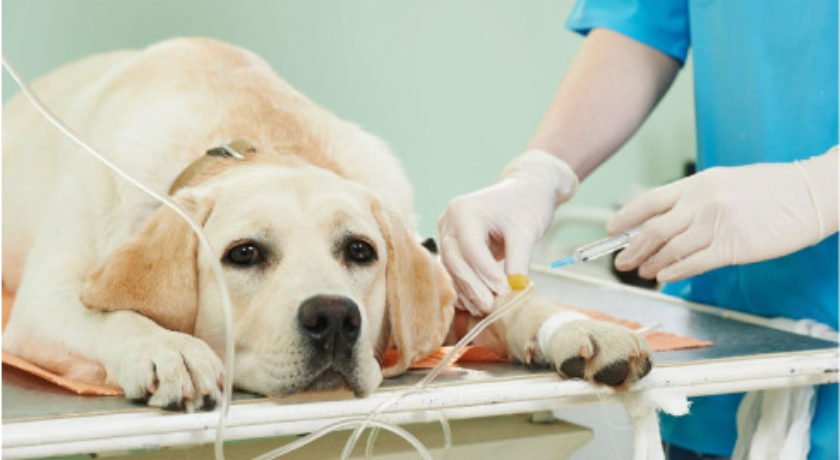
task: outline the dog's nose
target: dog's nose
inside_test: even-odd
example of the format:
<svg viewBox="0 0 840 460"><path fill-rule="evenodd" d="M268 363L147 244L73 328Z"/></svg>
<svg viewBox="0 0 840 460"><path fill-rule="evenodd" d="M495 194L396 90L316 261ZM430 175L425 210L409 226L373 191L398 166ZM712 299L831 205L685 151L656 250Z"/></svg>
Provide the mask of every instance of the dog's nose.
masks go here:
<svg viewBox="0 0 840 460"><path fill-rule="evenodd" d="M348 298L335 296L314 296L302 302L298 314L298 321L305 334L317 349L328 350L334 345L337 353L349 353L358 338L361 325L361 317L359 309L355 302Z"/></svg>

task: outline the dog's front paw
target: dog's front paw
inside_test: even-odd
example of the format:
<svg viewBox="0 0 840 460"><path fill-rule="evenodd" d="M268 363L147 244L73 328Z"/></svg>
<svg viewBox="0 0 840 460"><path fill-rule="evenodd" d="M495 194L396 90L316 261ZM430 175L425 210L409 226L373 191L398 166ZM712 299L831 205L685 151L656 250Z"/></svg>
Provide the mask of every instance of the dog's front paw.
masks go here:
<svg viewBox="0 0 840 460"><path fill-rule="evenodd" d="M624 327L600 321L588 319L578 319L564 322L550 331L541 331L540 345L544 358L563 376L569 378L577 378L618 388L625 388L649 373L652 366L649 346L641 336Z"/></svg>
<svg viewBox="0 0 840 460"><path fill-rule="evenodd" d="M192 336L176 332L166 331L166 334L134 341L128 345L128 349L120 358L112 378L122 387L126 397L134 401L170 410L185 410L191 412L197 410L212 410L221 399L221 387L223 380L224 368L220 359L205 342Z"/></svg>

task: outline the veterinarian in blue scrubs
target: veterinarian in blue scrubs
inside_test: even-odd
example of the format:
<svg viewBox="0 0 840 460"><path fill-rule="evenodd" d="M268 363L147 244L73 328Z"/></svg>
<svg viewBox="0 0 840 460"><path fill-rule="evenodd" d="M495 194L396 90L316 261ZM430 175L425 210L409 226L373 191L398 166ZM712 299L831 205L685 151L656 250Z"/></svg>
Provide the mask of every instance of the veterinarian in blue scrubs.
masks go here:
<svg viewBox="0 0 840 460"><path fill-rule="evenodd" d="M815 320L838 330L838 151L838 2L834 0L751 0L578 0L566 25L587 37L528 150L510 163L497 184L454 199L439 221L442 255L459 291L459 306L474 312L487 312L495 294L504 291L504 273L526 273L532 246L550 226L555 208L573 196L577 183L618 149L632 135L670 85L691 50L693 55L697 132L698 174L650 191L627 204L607 225L613 234L641 225L642 232L616 260L618 269L638 269L642 276L666 282L665 292L692 300L768 317ZM735 415L741 394L695 398L690 417L662 418L662 437L671 447L671 458L730 457L737 436ZM818 386L816 411L811 424L809 460L838 459L838 385ZM504 258L504 270L496 260Z"/></svg>

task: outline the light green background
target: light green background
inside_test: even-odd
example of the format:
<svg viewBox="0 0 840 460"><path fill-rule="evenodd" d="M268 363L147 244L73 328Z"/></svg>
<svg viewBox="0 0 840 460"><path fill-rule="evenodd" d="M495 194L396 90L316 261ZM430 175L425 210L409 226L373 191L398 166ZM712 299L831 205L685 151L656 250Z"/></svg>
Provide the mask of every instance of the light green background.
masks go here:
<svg viewBox="0 0 840 460"><path fill-rule="evenodd" d="M562 27L573 2L541 0L398 1L394 0L327 1L87 0L4 0L3 5L3 52L30 81L63 63L93 53L121 48L138 48L172 36L210 36L246 47L265 57L283 77L315 101L385 139L400 158L414 184L421 233L432 234L436 219L450 198L494 182L504 164L526 146L582 39ZM687 68L638 135L584 183L572 205L615 206L645 187L673 180L680 176L683 162L695 155L691 76ZM3 100L18 91L4 74Z"/></svg>

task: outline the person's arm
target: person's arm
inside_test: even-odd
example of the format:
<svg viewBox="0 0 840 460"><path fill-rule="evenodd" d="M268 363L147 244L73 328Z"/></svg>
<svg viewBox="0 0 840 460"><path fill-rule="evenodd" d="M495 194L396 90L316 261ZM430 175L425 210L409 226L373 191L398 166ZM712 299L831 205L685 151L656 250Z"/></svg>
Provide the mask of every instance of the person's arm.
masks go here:
<svg viewBox="0 0 840 460"><path fill-rule="evenodd" d="M668 88L680 66L679 61L653 48L620 34L604 29L595 29L587 37L533 141L527 151L508 164L499 183L484 189L453 199L438 222L442 260L452 276L459 294L459 306L477 314L491 310L494 295L506 291L505 273L527 273L533 246L551 224L556 207L571 198L577 187L579 177L584 177L617 150L635 131ZM497 262L505 259L505 269Z"/></svg>
<svg viewBox="0 0 840 460"><path fill-rule="evenodd" d="M595 29L588 35L568 72L538 130L528 147L545 151L558 156L570 165L580 179L587 177L593 170L621 147L635 132L670 86L681 65L676 59L642 43L607 29Z"/></svg>

